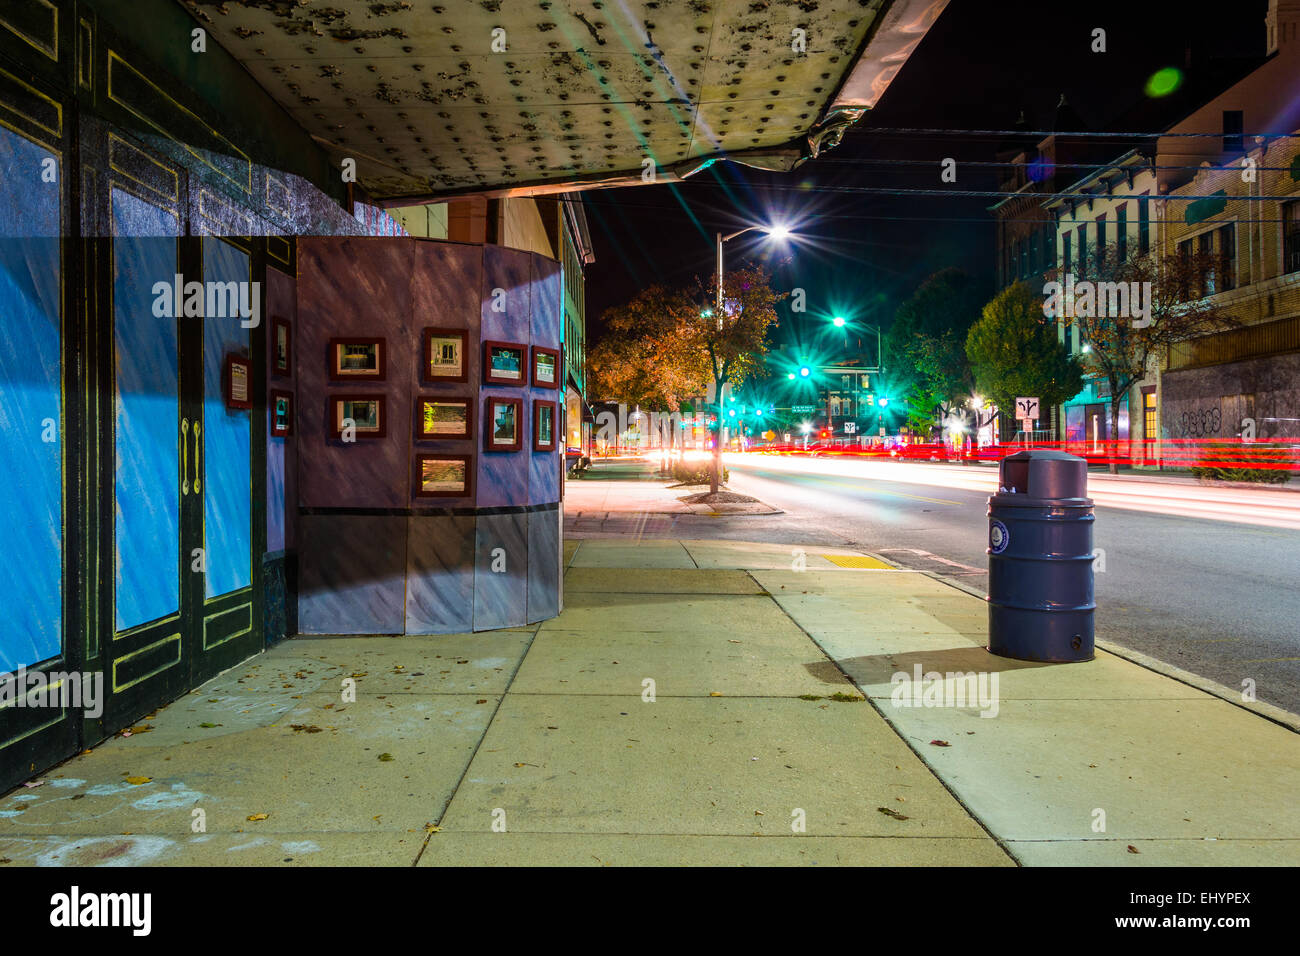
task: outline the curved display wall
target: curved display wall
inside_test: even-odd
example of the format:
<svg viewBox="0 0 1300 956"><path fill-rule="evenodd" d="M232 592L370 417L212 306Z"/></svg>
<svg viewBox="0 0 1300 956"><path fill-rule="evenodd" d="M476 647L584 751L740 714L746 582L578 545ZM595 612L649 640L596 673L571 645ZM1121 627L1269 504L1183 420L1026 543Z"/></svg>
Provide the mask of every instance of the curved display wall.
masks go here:
<svg viewBox="0 0 1300 956"><path fill-rule="evenodd" d="M323 238L298 240L297 321L282 336L292 342L293 392L285 392L297 455L298 632L302 633L448 633L519 626L556 616L561 608L561 276L559 263L543 256L501 247L416 239Z"/></svg>

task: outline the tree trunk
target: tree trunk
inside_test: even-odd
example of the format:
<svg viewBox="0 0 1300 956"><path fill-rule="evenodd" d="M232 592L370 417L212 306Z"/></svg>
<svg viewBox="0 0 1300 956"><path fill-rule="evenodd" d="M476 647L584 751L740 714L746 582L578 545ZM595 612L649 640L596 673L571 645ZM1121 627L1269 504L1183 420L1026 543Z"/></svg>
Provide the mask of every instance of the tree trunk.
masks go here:
<svg viewBox="0 0 1300 956"><path fill-rule="evenodd" d="M710 484L710 494L717 494L721 481L721 459L724 410L722 400L723 387L720 381L716 388L718 403L717 425L713 455L713 466Z"/></svg>
<svg viewBox="0 0 1300 956"><path fill-rule="evenodd" d="M1107 457L1108 461L1108 470L1110 474L1115 475L1119 473L1118 452L1119 448L1119 430L1118 426L1120 406L1123 397L1117 390L1112 387L1112 395L1110 413L1110 425L1108 437L1110 446Z"/></svg>

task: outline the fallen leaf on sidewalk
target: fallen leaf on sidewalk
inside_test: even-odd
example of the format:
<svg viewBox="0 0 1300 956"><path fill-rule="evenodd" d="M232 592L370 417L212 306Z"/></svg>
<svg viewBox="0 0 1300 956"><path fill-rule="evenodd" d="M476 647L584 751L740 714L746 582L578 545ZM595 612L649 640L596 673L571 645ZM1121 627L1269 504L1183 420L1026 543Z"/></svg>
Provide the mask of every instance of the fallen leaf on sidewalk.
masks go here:
<svg viewBox="0 0 1300 956"><path fill-rule="evenodd" d="M487 703L487 699L477 699L475 704L482 704Z"/></svg>
<svg viewBox="0 0 1300 956"><path fill-rule="evenodd" d="M270 813L257 813L247 817L248 822L260 822L268 819Z"/></svg>
<svg viewBox="0 0 1300 956"><path fill-rule="evenodd" d="M386 752L382 753L378 756L378 760L382 762L392 762L395 758L391 754Z"/></svg>
<svg viewBox="0 0 1300 956"><path fill-rule="evenodd" d="M753 812L755 813L754 814L759 816L766 815L762 812L764 811L757 810Z"/></svg>
<svg viewBox="0 0 1300 956"><path fill-rule="evenodd" d="M199 728L215 728L223 725L215 723L207 722L203 722L199 724Z"/></svg>
<svg viewBox="0 0 1300 956"><path fill-rule="evenodd" d="M440 832L440 827L431 823L426 823L424 830L427 833L435 833Z"/></svg>
<svg viewBox="0 0 1300 956"><path fill-rule="evenodd" d="M1134 854L1139 854L1140 851L1132 845L1128 845L1127 848L1128 852Z"/></svg>
<svg viewBox="0 0 1300 956"><path fill-rule="evenodd" d="M46 783L46 780L42 779L41 780L29 781L24 782L23 786L26 788L33 789L42 786Z"/></svg>
<svg viewBox="0 0 1300 956"><path fill-rule="evenodd" d="M728 639L728 642L737 644L742 643L740 640L730 639Z"/></svg>
<svg viewBox="0 0 1300 956"><path fill-rule="evenodd" d="M710 697L722 697L723 695L722 693L718 692L710 692Z"/></svg>
<svg viewBox="0 0 1300 956"><path fill-rule="evenodd" d="M316 733L323 732L321 727L314 725L307 725L296 724L290 725L290 729L295 732Z"/></svg>
<svg viewBox="0 0 1300 956"><path fill-rule="evenodd" d="M910 818L888 807L877 807L878 811L885 815L897 820L906 820Z"/></svg>
<svg viewBox="0 0 1300 956"><path fill-rule="evenodd" d="M951 746L949 742L944 740L935 739L930 741L930 744L933 745L943 747L947 747Z"/></svg>
<svg viewBox="0 0 1300 956"><path fill-rule="evenodd" d="M125 780L130 784L135 785L140 785L151 782L152 778L145 776L137 776L135 777L129 777Z"/></svg>

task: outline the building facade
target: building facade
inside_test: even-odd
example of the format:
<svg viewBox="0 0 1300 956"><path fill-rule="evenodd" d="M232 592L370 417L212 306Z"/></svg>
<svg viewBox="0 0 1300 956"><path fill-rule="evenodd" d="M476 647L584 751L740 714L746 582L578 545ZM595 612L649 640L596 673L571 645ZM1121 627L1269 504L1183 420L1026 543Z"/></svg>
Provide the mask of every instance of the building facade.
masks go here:
<svg viewBox="0 0 1300 956"><path fill-rule="evenodd" d="M1156 173L1151 158L1134 149L1113 162L1092 171L1061 189L1068 196L1052 198L1043 205L1055 218L1056 279L1072 287L1066 277L1082 283L1103 274L1109 260L1148 255L1161 249L1163 203L1158 199ZM1154 442L1159 438L1158 424L1144 414L1148 407L1154 408L1159 368L1153 359L1145 377L1130 387L1121 399L1117 434L1112 436L1110 387L1107 379L1090 371L1088 345L1071 317L1074 305L1071 296L1064 295L1065 314L1057 317L1058 338L1080 361L1085 370L1085 388L1055 411L1053 418L1062 425L1059 437L1069 452L1100 452L1107 441L1137 439L1131 446L1133 462L1154 462L1158 455ZM1143 409L1142 417L1133 415L1136 409Z"/></svg>

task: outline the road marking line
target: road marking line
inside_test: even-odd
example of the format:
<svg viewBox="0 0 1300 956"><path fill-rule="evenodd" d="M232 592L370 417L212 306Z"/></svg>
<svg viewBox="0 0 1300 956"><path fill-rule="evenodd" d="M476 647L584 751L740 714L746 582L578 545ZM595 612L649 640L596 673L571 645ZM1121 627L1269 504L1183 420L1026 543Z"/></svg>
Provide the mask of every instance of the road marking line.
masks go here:
<svg viewBox="0 0 1300 956"><path fill-rule="evenodd" d="M1283 662L1300 661L1300 657L1279 657L1281 658L1261 659L1255 659L1245 660L1238 662L1242 664L1253 663L1262 663Z"/></svg>

